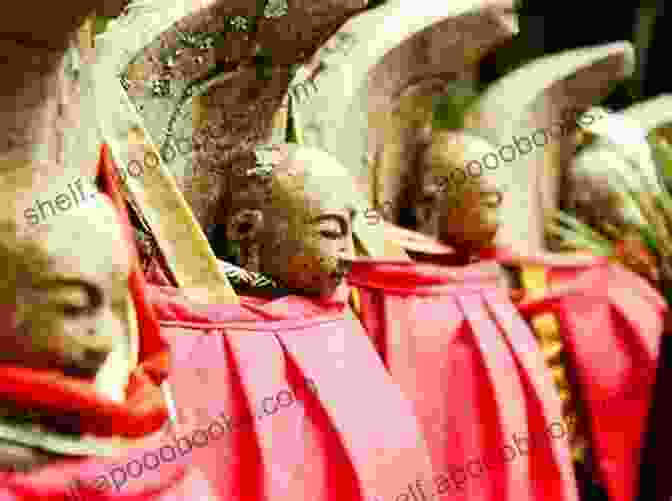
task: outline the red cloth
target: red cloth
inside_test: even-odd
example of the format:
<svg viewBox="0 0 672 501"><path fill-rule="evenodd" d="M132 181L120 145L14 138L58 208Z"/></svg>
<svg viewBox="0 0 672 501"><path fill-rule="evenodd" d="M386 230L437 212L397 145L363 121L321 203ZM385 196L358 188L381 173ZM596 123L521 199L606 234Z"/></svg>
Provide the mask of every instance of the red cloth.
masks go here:
<svg viewBox="0 0 672 501"><path fill-rule="evenodd" d="M137 449L128 455L112 459L93 458L60 461L30 474L18 473L0 473L0 501L181 501L191 500L204 501L214 501L218 499L201 473L194 469L186 469L177 451L178 462L162 461L158 467L151 470L145 467L137 477L133 477L138 470L138 465L127 466L130 461L137 460L153 467L156 462L151 458L145 459L144 453L156 454L160 447L172 444L168 439L154 437L146 443L152 442L154 447L143 449ZM173 456L163 454L167 459Z"/></svg>
<svg viewBox="0 0 672 501"><path fill-rule="evenodd" d="M492 267L477 265L454 269L425 264L360 260L353 265L348 281L360 290L361 314L366 331L374 341L392 375L412 399L429 445L435 472L455 478L459 471L462 479L448 491L454 500L523 501L576 501L577 495L569 448L562 431L561 403L533 335L510 301L507 292L497 286L497 276Z"/></svg>
<svg viewBox="0 0 672 501"><path fill-rule="evenodd" d="M570 363L576 372L581 395L586 405L591 429L592 447L598 473L612 501L628 501L634 499L636 493L643 441L656 373L664 318L668 307L660 294L641 277L617 264L609 264L605 259L582 256L538 256L533 259L502 252L497 256L502 263L521 265L532 263L545 265L550 289L544 297L533 301L523 301L518 307L525 317L531 318L537 313L554 312L559 322L561 333L570 356Z"/></svg>
<svg viewBox="0 0 672 501"><path fill-rule="evenodd" d="M219 495L228 500L395 501L415 482L430 482L431 470L428 454L410 405L391 379L358 322L343 318L345 293L330 301L318 301L292 295L271 301L242 297L240 305L207 305L198 312L166 289L153 288L157 311L172 348L176 369L170 379L182 426L182 432L196 437L198 430L211 430L209 445L193 450L193 461L216 483Z"/></svg>

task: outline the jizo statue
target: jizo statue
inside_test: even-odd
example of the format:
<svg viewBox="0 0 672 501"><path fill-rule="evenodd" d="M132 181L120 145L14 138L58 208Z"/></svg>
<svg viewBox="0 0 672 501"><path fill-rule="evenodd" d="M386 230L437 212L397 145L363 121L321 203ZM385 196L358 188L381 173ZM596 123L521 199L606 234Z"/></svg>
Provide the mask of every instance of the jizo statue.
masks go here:
<svg viewBox="0 0 672 501"><path fill-rule="evenodd" d="M3 211L2 254L4 303L16 303L16 315L12 330L2 329L7 334L5 349L0 357L1 361L20 362L28 367L48 368L58 367L68 373L94 376L113 350L115 341L130 338L129 314L133 311L128 295L129 258L117 216L112 207L95 197L86 204L55 216L40 225L29 224L24 215L25 204L31 204L33 196L44 197L45 193L59 191L54 181L34 167L2 173L2 199L5 204ZM95 252L73 253L73 244L89 249L94 244L101 247Z"/></svg>
<svg viewBox="0 0 672 501"><path fill-rule="evenodd" d="M589 499L602 494L614 499L633 497L637 487L636 476L646 422L643 417L650 401L650 379L657 365L657 354L642 358L636 351L624 350L619 356L635 369L610 390L611 402L639 406L629 423L617 426L628 431L635 456L634 466L618 437L608 434L615 420L594 395L602 374L615 364L613 358L587 350L581 336L594 330L596 322L600 322L599 345L616 344L633 335L657 344L662 332L662 299L641 279L596 257L551 254L544 233L544 220L568 194L562 193L568 165L576 144L576 128L592 124L596 128L611 118L605 113L580 113L606 95L612 85L632 72L632 49L629 44L617 43L543 57L516 70L491 86L468 111L470 123L463 130L432 131L426 149L418 156L414 205L418 227L452 245L466 258L493 258L509 268L512 284L525 295L518 307L533 329L562 404L563 418L575 422L570 441L581 496ZM652 323L627 325L607 319L596 320L600 302L611 311L640 308L635 315ZM480 194L501 193L495 221L490 216L491 209ZM642 390L634 400L627 392L634 383ZM584 309L586 294L596 301ZM627 297L618 295L618 290L629 290ZM619 467L610 471L609 462Z"/></svg>
<svg viewBox="0 0 672 501"><path fill-rule="evenodd" d="M633 228L641 225L655 235L658 242L666 241L664 217L656 218L664 208L643 210L648 200L660 200L665 190L669 190L669 169L670 155L666 154L665 125L672 122L672 98L668 95L660 95L610 115L609 119L585 126L589 142L574 158L569 173L569 191L564 208L595 230L603 234L608 224L617 229L610 237L634 243L624 247L623 255L619 260L629 268L652 282L660 292L668 298L670 271L669 253L663 250L652 259L639 231ZM670 498L670 485L663 451L670 442L668 393L670 380L666 367L669 356L669 344L663 335L659 350L661 363L656 376L656 384L650 408L646 443L642 453L639 482L641 499L663 500ZM645 201L633 203L631 196ZM669 325L669 309L665 322Z"/></svg>
<svg viewBox="0 0 672 501"><path fill-rule="evenodd" d="M334 54L332 48L337 42L336 34L318 50L310 62L319 69L313 76L317 89L309 99L293 102L294 121L302 128L304 144L319 147L332 154L351 172L357 186L368 198L369 205L377 209L390 200L397 209L396 195L404 178L404 166L395 164L383 170L374 169L374 163L389 141L404 138L404 126L395 122L390 115L402 90L412 83L431 79L446 82L458 77L473 78L479 61L498 44L517 33L516 18L512 15L513 1L492 2L485 0L462 0L445 5L430 3L414 5L397 1L389 2L353 18L343 25L337 33L351 41L348 51ZM297 74L290 87L306 79L306 73ZM402 144L399 154L404 155L406 151Z"/></svg>
<svg viewBox="0 0 672 501"><path fill-rule="evenodd" d="M4 366L17 366L39 370L55 370L67 376L94 380L97 392L116 402L123 402L131 371L138 363L138 334L135 309L129 292L130 254L117 213L110 203L99 196L94 196L84 204L55 216L40 225L31 224L25 217L25 211L35 198L59 192L59 186L49 174L46 165L25 165L17 163L16 168L8 169L6 163L0 175L0 197L3 201L3 211L0 217L0 263L3 301L2 330L3 347L0 363ZM29 437L13 436L11 425L3 419L0 437L3 464L24 471L50 457L58 457L40 434ZM72 433L75 429L58 424L57 413L51 412L39 419L45 426ZM27 411L3 398L3 418L22 415ZM10 448L4 440L14 441ZM86 252L72 252L79 248ZM22 450L17 459L17 450Z"/></svg>
<svg viewBox="0 0 672 501"><path fill-rule="evenodd" d="M417 230L427 235L434 236L457 249L465 249L476 250L493 242L500 224L498 208L501 204L502 194L493 180L487 177L487 173L478 177L472 177L462 169L473 158L481 158L491 150L487 142L481 138L468 134L462 134L451 131L442 131L432 135L430 144L423 148L418 157L420 176L416 178L418 184L408 191L416 196L409 196Z"/></svg>
<svg viewBox="0 0 672 501"><path fill-rule="evenodd" d="M504 245L537 252L545 248L543 222L545 212L558 207L560 179L558 168L563 152L572 148L581 110L588 107L608 90L608 84L625 76L628 70L629 45L613 44L605 46L578 50L541 58L513 72L494 84L467 110L464 130L432 130L416 157L413 179L418 183L409 187L408 204L415 216L416 228L455 246L460 253L468 255L491 245ZM580 82L593 77L598 73L599 79L591 86L581 86Z"/></svg>
<svg viewBox="0 0 672 501"><path fill-rule="evenodd" d="M182 427L203 430L212 423L212 416L223 416L237 437L194 452L193 461L219 487L224 499L333 499L393 499L408 486L407 477L428 479L431 467L423 436L408 401L399 402L403 394L388 375L359 321L347 315L345 273L354 255L353 227L359 202L350 174L330 155L317 149L291 144L258 146L256 158L241 159L227 175L227 188L218 225L225 229L227 242L238 249L236 263L247 271L265 273L279 285L267 298L260 290L242 291L238 305L184 301L185 291L156 288L155 308L171 345L177 369L171 379ZM298 386L309 374L317 393L308 395L303 408L278 412L266 419L256 411L257 402L272 406L272 387L296 391L298 405L305 392ZM375 419L350 418L353 400L373 396L389 420L383 429ZM373 385L346 394L340 390L356 380ZM195 389L208 386L210 398ZM250 356L259 362L249 365ZM343 461L344 453L353 461Z"/></svg>
<svg viewBox="0 0 672 501"><path fill-rule="evenodd" d="M132 337L137 348L137 338L128 319L132 312L127 282L129 269L128 250L122 248L118 222L112 208L93 200L84 209L69 211L39 227L32 226L23 215L29 203L49 192L56 194L67 193L66 182L59 186L58 176L66 173L63 158L65 144L64 137L74 110L71 99L76 99L68 56L77 44L78 28L100 3L80 1L37 16L29 9L16 8L3 19L0 28L0 44L7 60L5 66L8 76L3 82L1 90L3 130L0 140L0 191L3 204L0 227L0 261L3 302L2 328L3 346L0 364L43 370L54 369L64 374L95 379L100 392L117 401L122 401L130 372ZM24 469L50 459L49 449L31 448L40 444L40 437L17 442L3 419L0 453L4 465ZM19 416L25 412L3 397L3 417ZM104 251L88 254L86 246L99 239L106 242ZM121 10L121 2L116 2L107 13L113 15ZM81 253L73 252L73 244L81 241ZM89 174L95 169L95 158L89 166ZM71 181L79 173L75 169Z"/></svg>
<svg viewBox="0 0 672 501"><path fill-rule="evenodd" d="M346 271L346 260L354 257L352 226L355 213L355 205L352 199L353 183L349 174L333 157L317 149L288 144L273 147L277 158L268 171L261 171L251 163L232 174L230 184L228 213L226 217L227 239L240 247L240 265L244 268L269 275L285 287L310 294L329 295L339 286Z"/></svg>
<svg viewBox="0 0 672 501"><path fill-rule="evenodd" d="M610 115L609 119L586 125L583 129L591 142L572 158L571 167L568 171L568 182L569 192L565 198L566 209L573 211L583 221L597 228L606 222L618 227L624 224L641 223L641 216L625 202L622 192L625 184L636 191L652 192L657 195L665 186L665 182L656 170L654 148L648 143L654 133L662 137L662 127L672 121L672 100L669 95L661 95ZM632 162L638 166L637 170L631 169Z"/></svg>
<svg viewBox="0 0 672 501"><path fill-rule="evenodd" d="M169 415L159 386L166 377L167 346L159 336L159 327L144 297L144 284L135 261L127 219L112 180L109 160L82 162L73 160L71 147L79 142L83 150L99 150L99 143L85 141L83 131L69 126L81 116L73 84L77 75L68 72L68 56L77 44L77 29L98 5L76 1L37 16L28 8L17 7L0 22L0 43L6 56L8 77L2 84L3 133L0 140L0 199L3 203L0 218L1 335L3 344L0 366L0 497L15 499L72 496L72 481L88 492L112 489L113 479L81 477L107 471L131 449L147 446L164 437L161 431ZM201 477L194 483L195 473L174 474L185 467L165 464L158 479L139 481L125 492L102 494L105 499L118 497L148 500L187 499L210 499L209 487ZM32 203L48 200L60 209L38 224L29 216ZM70 188L79 178L86 182L88 197L69 199ZM103 194L91 186L97 177ZM106 148L101 149L100 159L108 159Z"/></svg>
<svg viewBox="0 0 672 501"><path fill-rule="evenodd" d="M49 166L17 162L12 170L6 162L0 174L0 196L5 205L0 220L0 289L4 305L0 314L3 348L0 360L0 469L3 473L0 492L15 499L28 499L23 492L34 492L38 497L58 494L79 497L79 492L106 491L105 499L126 498L157 500L196 498L213 499L208 483L194 470L174 476L185 466L162 464L159 478L138 479L137 483L121 489L129 478L122 465L127 464L129 451L169 446L170 437L161 431L168 419L168 410L160 386L167 376L167 346L159 335L159 327L144 297L144 284L132 245L130 226L119 206L119 193L113 189L111 167L99 162L101 191L91 189L87 202L56 215L37 226L24 216L36 196L52 198L67 189L66 179L49 176ZM103 147L100 158L107 158L108 150Z"/></svg>

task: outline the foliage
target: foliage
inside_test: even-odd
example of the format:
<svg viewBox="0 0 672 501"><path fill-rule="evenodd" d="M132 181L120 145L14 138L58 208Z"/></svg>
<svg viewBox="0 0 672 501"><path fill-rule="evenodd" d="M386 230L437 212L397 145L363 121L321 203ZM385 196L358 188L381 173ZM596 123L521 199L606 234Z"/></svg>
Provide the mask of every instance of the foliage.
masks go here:
<svg viewBox="0 0 672 501"><path fill-rule="evenodd" d="M597 255L610 256L649 280L661 290L666 298L672 299L672 221L672 196L664 185L672 169L672 149L662 139L653 135L648 138L657 162L658 173L662 173L660 187L653 186L642 174L635 165L631 164L633 174L641 176L642 182L641 186L635 189L624 184L622 190L623 200L630 200L636 205L643 217L640 223L631 222L618 227L604 223L590 227L568 213L558 211L552 215L546 226L547 233L556 239L565 250L588 250Z"/></svg>
<svg viewBox="0 0 672 501"><path fill-rule="evenodd" d="M479 98L474 82L460 81L448 83L448 92L437 97L434 101L433 117L432 120L434 129L460 129L464 127L464 118L466 110Z"/></svg>

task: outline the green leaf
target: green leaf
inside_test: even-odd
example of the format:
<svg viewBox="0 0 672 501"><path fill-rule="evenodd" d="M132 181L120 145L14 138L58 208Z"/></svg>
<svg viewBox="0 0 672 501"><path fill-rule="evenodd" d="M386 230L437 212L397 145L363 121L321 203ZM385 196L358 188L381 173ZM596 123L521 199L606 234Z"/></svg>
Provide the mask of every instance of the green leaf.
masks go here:
<svg viewBox="0 0 672 501"><path fill-rule="evenodd" d="M661 184L664 186L669 186L672 182L672 148L666 143L655 137L650 137L649 141L652 147L654 159L656 164L658 173L662 176Z"/></svg>
<svg viewBox="0 0 672 501"><path fill-rule="evenodd" d="M462 81L449 84L449 92L434 99L433 116L432 120L434 129L460 129L464 127L464 117L467 110L478 98L478 94L474 86L471 82L466 82Z"/></svg>
<svg viewBox="0 0 672 501"><path fill-rule="evenodd" d="M657 255L659 255L658 248L657 240L655 235L653 231L649 228L645 226L641 226L637 228L641 234L643 239L647 246L651 251Z"/></svg>
<svg viewBox="0 0 672 501"><path fill-rule="evenodd" d="M109 17L97 16L95 18L93 27L94 35L98 35L106 31L108 23L114 18Z"/></svg>

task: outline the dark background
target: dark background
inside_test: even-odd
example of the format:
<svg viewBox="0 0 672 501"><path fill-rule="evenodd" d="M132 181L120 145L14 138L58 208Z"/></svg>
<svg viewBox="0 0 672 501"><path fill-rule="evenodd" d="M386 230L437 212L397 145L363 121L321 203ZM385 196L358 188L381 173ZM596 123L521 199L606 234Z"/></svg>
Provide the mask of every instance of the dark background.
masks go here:
<svg viewBox="0 0 672 501"><path fill-rule="evenodd" d="M525 0L520 2L519 13L520 35L490 55L482 62L481 84L489 84L509 70L537 57L569 49L625 40L633 42L638 53L638 63L637 72L633 78L615 88L603 104L619 110L635 102L666 92L672 92L672 77L667 76L672 46L672 5L664 6L670 0L649 0L637 3L613 1L609 2L596 2L569 0L558 1L546 0ZM649 24L651 28L642 30L637 28Z"/></svg>

